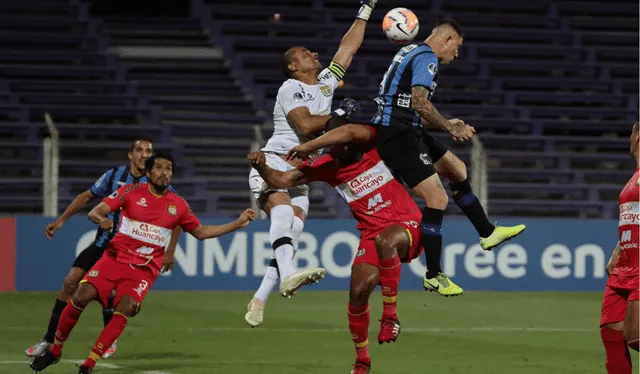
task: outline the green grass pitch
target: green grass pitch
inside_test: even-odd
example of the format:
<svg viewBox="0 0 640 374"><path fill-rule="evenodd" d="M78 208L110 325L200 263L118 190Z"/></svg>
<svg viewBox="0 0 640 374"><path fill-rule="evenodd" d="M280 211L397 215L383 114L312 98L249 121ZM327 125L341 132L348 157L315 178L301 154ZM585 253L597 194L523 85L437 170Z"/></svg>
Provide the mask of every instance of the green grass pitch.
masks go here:
<svg viewBox="0 0 640 374"><path fill-rule="evenodd" d="M349 373L355 355L347 324L347 292L302 292L290 299L272 295L266 310L265 324L253 330L244 325L243 315L251 294L244 292L151 292L142 307L140 315L132 319L119 342L118 351L114 358L101 361L94 373L201 374L248 374ZM397 343L379 346L377 342L381 304L378 292L371 300L370 350L373 362L372 373L398 374L431 373L520 374L579 373L604 373L604 353L598 330L601 293L487 292L469 292L457 298L445 298L422 292L401 292L399 296L399 315L403 329ZM51 293L0 293L0 373L15 374L30 373L23 351L43 335L55 295ZM102 318L97 304L91 304L66 344L62 362L47 369L45 374L77 373L74 365L64 360L85 360L102 327ZM638 368L638 354L634 352L634 367Z"/></svg>

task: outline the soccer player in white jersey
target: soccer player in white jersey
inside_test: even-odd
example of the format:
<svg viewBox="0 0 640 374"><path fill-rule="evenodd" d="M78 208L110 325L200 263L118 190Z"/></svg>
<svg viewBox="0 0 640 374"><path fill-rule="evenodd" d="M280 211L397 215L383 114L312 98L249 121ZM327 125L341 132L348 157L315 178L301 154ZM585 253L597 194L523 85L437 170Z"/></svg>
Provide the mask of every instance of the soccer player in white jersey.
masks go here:
<svg viewBox="0 0 640 374"><path fill-rule="evenodd" d="M346 117L359 110L359 104L351 99L345 99L337 110L331 111L333 95L363 40L367 22L377 0L361 0L360 6L356 19L341 41L339 48L328 68L323 69L317 54L304 47L293 47L286 51L283 57L283 71L288 78L279 89L274 108L274 133L262 150L266 156L266 163L270 168L281 171L293 170L301 161L285 162L288 151L295 146L304 142L311 136L324 130L326 122L333 116L341 116ZM308 186L304 185L289 189L272 189L264 181L256 170L252 169L249 178L249 184L259 207L271 217L270 238L274 254L261 284L248 306L248 311L245 317L246 322L254 327L259 326L263 320L264 306L271 291L280 279L280 293L284 296L290 296L302 286L317 281L325 275L325 269L315 268L297 272L293 263L294 252L302 232L309 205L308 194Z"/></svg>

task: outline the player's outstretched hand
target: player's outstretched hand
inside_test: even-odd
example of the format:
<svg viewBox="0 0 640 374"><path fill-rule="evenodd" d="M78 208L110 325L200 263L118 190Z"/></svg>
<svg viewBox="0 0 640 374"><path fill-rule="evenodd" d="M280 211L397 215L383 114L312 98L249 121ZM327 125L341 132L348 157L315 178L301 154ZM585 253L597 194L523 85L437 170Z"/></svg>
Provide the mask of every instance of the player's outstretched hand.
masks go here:
<svg viewBox="0 0 640 374"><path fill-rule="evenodd" d="M254 168L260 167L265 165L266 164L266 160L265 155L263 152L259 151L255 152L252 152L248 154L247 158L250 162Z"/></svg>
<svg viewBox="0 0 640 374"><path fill-rule="evenodd" d="M246 209L239 217L237 221L240 225L240 227L246 227L251 221L255 220L256 216L256 212L254 210L250 209Z"/></svg>
<svg viewBox="0 0 640 374"><path fill-rule="evenodd" d="M112 230L114 224L112 220L107 219L100 221L100 227L105 230Z"/></svg>
<svg viewBox="0 0 640 374"><path fill-rule="evenodd" d="M476 131L474 127L466 124L465 121L455 118L448 120L451 125L449 131L455 141L462 141L469 140L473 135Z"/></svg>
<svg viewBox="0 0 640 374"><path fill-rule="evenodd" d="M165 251L165 253L163 259L161 273L167 273L165 272L171 271L174 265L174 252L172 251Z"/></svg>
<svg viewBox="0 0 640 374"><path fill-rule="evenodd" d="M312 152L316 150L311 149L306 145L307 143L303 144L300 144L293 147L288 153L287 157L287 161L294 159L307 160Z"/></svg>
<svg viewBox="0 0 640 374"><path fill-rule="evenodd" d="M61 220L56 219L56 220L48 224L45 228L45 235L47 239L51 239L54 235L54 233L62 227L63 223Z"/></svg>

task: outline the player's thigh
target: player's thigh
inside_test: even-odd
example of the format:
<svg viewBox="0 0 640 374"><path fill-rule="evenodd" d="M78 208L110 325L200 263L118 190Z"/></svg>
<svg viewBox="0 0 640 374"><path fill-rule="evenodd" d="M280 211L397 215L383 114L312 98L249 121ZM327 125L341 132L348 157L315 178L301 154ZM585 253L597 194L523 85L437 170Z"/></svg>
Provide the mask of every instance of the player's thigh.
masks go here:
<svg viewBox="0 0 640 374"><path fill-rule="evenodd" d="M93 243L79 253L72 265L72 269L75 268L79 269L86 273L90 269L98 262L104 253L105 249L97 246Z"/></svg>
<svg viewBox="0 0 640 374"><path fill-rule="evenodd" d="M309 197L308 199L309 191L309 185L302 185L289 189L289 194L294 211L294 214L299 217L303 220L306 219L309 209Z"/></svg>
<svg viewBox="0 0 640 374"><path fill-rule="evenodd" d="M436 171L428 151L426 145L419 140L412 129L404 128L377 126L376 144L380 155L387 166L393 171L394 175L403 181L411 188L413 188L423 181L436 174Z"/></svg>
<svg viewBox="0 0 640 374"><path fill-rule="evenodd" d="M624 323L624 332L625 340L628 344L631 343L637 343L639 339L639 335L640 325L639 321L640 317L639 312L640 314L640 302L638 299L638 289L631 291L628 299L625 318Z"/></svg>
<svg viewBox="0 0 640 374"><path fill-rule="evenodd" d="M467 179L467 172L465 163L456 156L456 155L449 151L446 151L444 155L437 161L435 162L435 166L438 174L447 178L449 182L454 183L461 182Z"/></svg>
<svg viewBox="0 0 640 374"><path fill-rule="evenodd" d="M266 193L264 197L262 206L262 210L269 215L270 215L271 210L275 207L279 205L291 205L291 200L289 195L287 191L283 190L284 191L270 191Z"/></svg>
<svg viewBox="0 0 640 374"><path fill-rule="evenodd" d="M601 310L601 316L600 327L607 327L618 330L621 330L622 323L624 322L627 306L627 300L626 295L624 295L616 289L607 285L605 289Z"/></svg>
<svg viewBox="0 0 640 374"><path fill-rule="evenodd" d="M405 227L400 224L392 224L375 237L375 241L376 249L378 256L381 260L387 260L392 258L396 253L401 260L407 257L411 239Z"/></svg>
<svg viewBox="0 0 640 374"><path fill-rule="evenodd" d="M441 210L445 210L449 200L440 178L437 174L434 174L413 187L413 191L422 197L428 207Z"/></svg>
<svg viewBox="0 0 640 374"><path fill-rule="evenodd" d="M120 268L124 265L119 263L107 256L103 256L85 275L81 281L77 293L87 284L93 287L97 293L96 299L105 307L108 305L108 301L112 294L112 292L115 288L115 281L124 273Z"/></svg>
<svg viewBox="0 0 640 374"><path fill-rule="evenodd" d="M144 267L137 267L130 272L130 273L118 280L116 287L116 296L114 299L114 303L116 306L116 310L120 310L120 312L128 316L133 316L139 312L142 302L151 288L155 279L155 277L151 271Z"/></svg>

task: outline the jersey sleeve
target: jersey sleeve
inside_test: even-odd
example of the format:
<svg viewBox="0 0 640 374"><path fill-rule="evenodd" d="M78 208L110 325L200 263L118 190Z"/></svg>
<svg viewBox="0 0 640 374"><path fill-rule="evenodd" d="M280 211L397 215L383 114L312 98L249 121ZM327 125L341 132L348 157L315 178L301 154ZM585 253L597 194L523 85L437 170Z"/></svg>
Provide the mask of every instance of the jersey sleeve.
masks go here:
<svg viewBox="0 0 640 374"><path fill-rule="evenodd" d="M112 212L119 210L125 203L127 196L136 186L135 184L129 184L123 186L119 188L109 196L103 199L102 203L103 202L107 204Z"/></svg>
<svg viewBox="0 0 640 374"><path fill-rule="evenodd" d="M292 81L287 81L283 85L278 92L276 101L281 105L286 116L292 110L302 106L306 107L307 105L305 99L305 92L301 86Z"/></svg>
<svg viewBox="0 0 640 374"><path fill-rule="evenodd" d="M330 154L316 156L302 163L297 169L302 172L304 177L308 182L319 181L330 183L330 184L335 180L337 169L334 165L335 158Z"/></svg>
<svg viewBox="0 0 640 374"><path fill-rule="evenodd" d="M431 90L432 84L435 76L438 70L438 60L434 53L422 53L415 56L412 63L412 79L411 86L423 86Z"/></svg>
<svg viewBox="0 0 640 374"><path fill-rule="evenodd" d="M179 224L181 226L182 230L186 232L190 232L201 226L200 222L196 215L193 213L188 204L184 201L184 207L185 213L181 217Z"/></svg>
<svg viewBox="0 0 640 374"><path fill-rule="evenodd" d="M329 67L322 70L318 77L318 82L325 84L329 86L334 90L339 87L340 81L344 78L345 70L341 65L332 61L329 66Z"/></svg>
<svg viewBox="0 0 640 374"><path fill-rule="evenodd" d="M108 185L112 175L114 173L114 169L110 169L101 176L90 188L91 193L95 196L102 198L106 197L109 193L110 187Z"/></svg>

